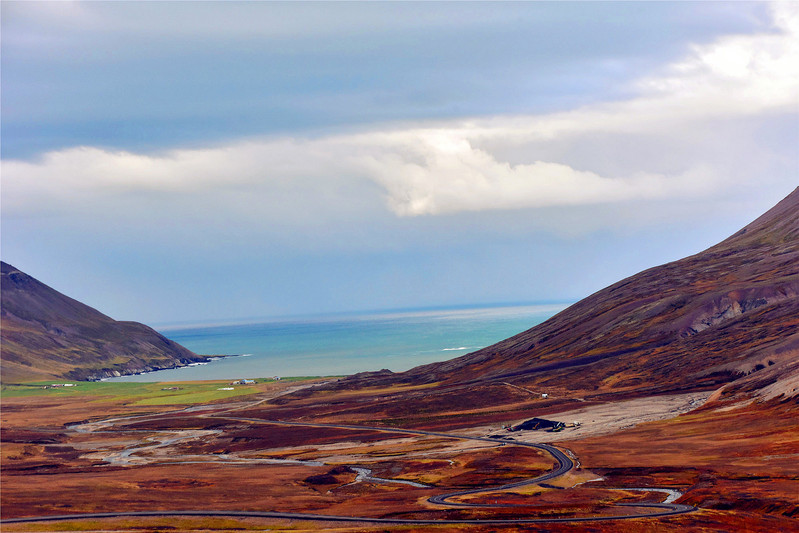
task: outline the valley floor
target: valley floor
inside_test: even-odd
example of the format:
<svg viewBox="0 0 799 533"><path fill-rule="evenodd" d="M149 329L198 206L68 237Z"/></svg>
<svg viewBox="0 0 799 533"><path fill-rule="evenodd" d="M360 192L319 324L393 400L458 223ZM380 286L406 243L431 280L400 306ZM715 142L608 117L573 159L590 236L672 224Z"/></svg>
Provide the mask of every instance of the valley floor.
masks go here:
<svg viewBox="0 0 799 533"><path fill-rule="evenodd" d="M419 388L357 391L314 390L313 383L274 382L253 387L252 394L185 406L128 395L103 395L101 385L84 394L52 391L2 398L2 531L82 530L86 531L275 529L345 531L497 531L526 530L542 526L518 520L566 519L545 524L548 531L798 531L799 503L799 406L795 400L725 405L706 402L708 391L628 399L584 399L577 393L537 405L538 399L503 411L489 425L490 413L410 413L400 421L377 410L369 415L361 406L370 399L417 393ZM396 520L425 520L431 523L327 522L307 516L214 516L73 518L50 522L10 523L14 518L92 513L197 510L198 511L299 513ZM559 433L540 431L507 432L501 429L509 413L582 423ZM692 512L661 517L643 516L666 509L655 506L665 500L676 509L698 508ZM447 497L447 506L428 498L467 491L472 493ZM566 454L562 460L540 444L547 442ZM612 518L624 515L636 518L579 522L581 518ZM510 522L468 523L464 520Z"/></svg>

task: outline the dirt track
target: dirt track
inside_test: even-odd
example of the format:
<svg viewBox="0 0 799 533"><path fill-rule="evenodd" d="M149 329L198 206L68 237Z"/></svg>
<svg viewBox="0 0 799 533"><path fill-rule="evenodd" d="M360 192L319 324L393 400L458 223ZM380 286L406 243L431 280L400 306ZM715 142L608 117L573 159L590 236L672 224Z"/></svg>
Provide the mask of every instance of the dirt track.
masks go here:
<svg viewBox="0 0 799 533"><path fill-rule="evenodd" d="M700 392L677 395L656 396L583 407L545 416L546 418L567 423L580 422L580 427L567 428L556 434L543 431L519 431L512 434L513 438L525 442L560 442L576 439L610 434L633 427L642 423L672 418L697 408L707 400L711 392ZM480 427L472 431L486 433L492 432L499 433L496 427Z"/></svg>

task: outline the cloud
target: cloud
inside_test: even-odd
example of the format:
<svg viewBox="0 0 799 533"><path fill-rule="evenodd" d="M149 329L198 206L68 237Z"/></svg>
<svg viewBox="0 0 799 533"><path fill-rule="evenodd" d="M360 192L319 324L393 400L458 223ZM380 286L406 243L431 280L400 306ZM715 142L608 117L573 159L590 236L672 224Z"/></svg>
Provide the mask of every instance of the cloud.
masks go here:
<svg viewBox="0 0 799 533"><path fill-rule="evenodd" d="M667 100L674 106L689 106L704 114L729 113L757 113L766 110L782 109L797 110L799 91L799 4L792 2L772 4L773 27L771 32L754 35L740 35L726 36L711 44L702 46L693 46L692 53L689 57L668 67L666 75L642 80L639 84L643 90L652 92L655 98Z"/></svg>
<svg viewBox="0 0 799 533"><path fill-rule="evenodd" d="M735 152L743 150L740 138L725 130L707 134L724 121L746 128L752 117L794 115L799 105L799 3L774 4L772 29L755 34L726 36L712 43L694 46L686 57L635 83L636 96L627 100L585 107L567 112L529 116L503 116L428 124L398 125L320 137L251 139L220 146L143 154L90 147L78 147L48 153L35 161L9 160L2 162L4 211L23 214L43 208L67 210L137 191L181 197L245 191L260 198L263 207L289 219L325 215L363 207L363 194L350 202L352 192L382 190L383 204L398 216L438 215L472 211L549 207L677 198L689 191L695 195L710 194L739 181L752 179L736 170ZM638 155L647 145L660 145L661 158ZM596 148L598 137L613 141L609 156ZM746 146L750 158L758 158L757 146ZM757 142L752 136L744 136L745 142ZM680 158L681 150L691 157Z"/></svg>
<svg viewBox="0 0 799 533"><path fill-rule="evenodd" d="M384 187L390 209L400 216L431 215L492 209L511 209L593 204L668 197L685 190L687 183L703 183L706 190L715 184L710 169L696 168L675 177L637 172L625 177L604 177L592 171L578 170L564 163L537 160L530 163L513 165L499 160L487 151L474 146L463 132L457 129L441 129L398 132L372 141L376 144L368 154L353 157L353 166L362 166L364 173Z"/></svg>

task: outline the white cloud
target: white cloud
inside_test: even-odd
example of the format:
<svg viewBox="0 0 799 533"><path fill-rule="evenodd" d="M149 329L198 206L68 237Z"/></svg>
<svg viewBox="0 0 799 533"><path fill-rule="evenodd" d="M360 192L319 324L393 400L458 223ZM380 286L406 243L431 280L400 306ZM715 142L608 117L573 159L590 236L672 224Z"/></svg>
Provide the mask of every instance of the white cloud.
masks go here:
<svg viewBox="0 0 799 533"><path fill-rule="evenodd" d="M363 132L304 139L286 138L251 140L215 147L145 155L83 146L49 153L34 162L10 160L2 162L4 210L20 213L45 207L67 209L109 196L145 191L177 195L216 195L228 190L243 190L260 197L265 210L307 212L303 204L312 202L319 217L328 211L358 208L347 199L349 192L370 182L383 189L385 203L395 214L403 216L433 215L482 210L593 204L679 197L689 190L693 194L710 193L749 177L738 174L728 154L746 150L756 159L759 150L752 146L722 146L733 138L724 131L691 139L701 156L674 163L680 144L695 131L707 131L715 121L743 120L753 116L794 114L799 106L799 3L774 5L774 29L760 34L727 36L711 44L694 47L688 57L663 69L662 74L638 80L636 98L556 114L467 120L424 126L395 126ZM613 165L585 164L597 136L618 140L611 155ZM637 156L638 147L655 142L662 143L663 160Z"/></svg>
<svg viewBox="0 0 799 533"><path fill-rule="evenodd" d="M763 34L726 36L709 45L693 47L693 53L687 58L669 67L665 76L642 80L641 87L654 93L654 97L666 100L675 105L690 107L692 112L706 115L718 113L757 113L767 109L791 109L796 112L799 102L799 12L799 4L792 2L772 4L774 27L772 32Z"/></svg>
<svg viewBox="0 0 799 533"><path fill-rule="evenodd" d="M716 185L711 170L704 168L697 168L672 176L638 172L622 177L603 177L592 171L578 170L566 164L537 160L530 163L513 165L499 160L487 151L476 147L458 129L401 131L372 140L376 146L367 154L353 158L353 166L362 166L364 173L382 185L386 191L389 207L397 214L403 216L428 215L491 209L504 209L593 204L673 196L685 190L688 183L702 183L705 191Z"/></svg>

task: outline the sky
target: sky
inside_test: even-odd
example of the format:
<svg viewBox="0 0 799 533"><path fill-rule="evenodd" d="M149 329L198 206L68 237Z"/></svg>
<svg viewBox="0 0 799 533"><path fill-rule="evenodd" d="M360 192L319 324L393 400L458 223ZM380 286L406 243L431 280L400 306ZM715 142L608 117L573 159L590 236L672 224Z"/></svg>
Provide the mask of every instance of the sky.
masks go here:
<svg viewBox="0 0 799 533"><path fill-rule="evenodd" d="M735 2L17 2L0 3L2 80L1 148L2 259L64 293L118 319L160 324L387 309L577 300L638 271L701 251L737 231L799 186L799 3Z"/></svg>

